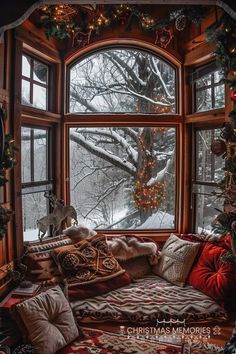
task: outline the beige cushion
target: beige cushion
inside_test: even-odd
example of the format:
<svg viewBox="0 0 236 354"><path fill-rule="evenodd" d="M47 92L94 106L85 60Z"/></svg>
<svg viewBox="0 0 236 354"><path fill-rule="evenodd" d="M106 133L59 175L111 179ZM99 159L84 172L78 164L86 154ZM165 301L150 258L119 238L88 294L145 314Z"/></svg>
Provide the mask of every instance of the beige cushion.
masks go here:
<svg viewBox="0 0 236 354"><path fill-rule="evenodd" d="M34 347L36 354L53 354L58 350L62 348L79 336L79 332L74 319L72 311L68 302L59 286L57 286L39 294L36 296L16 305L15 309L23 322L24 326L27 331L27 337Z"/></svg>
<svg viewBox="0 0 236 354"><path fill-rule="evenodd" d="M180 239L172 233L166 242L163 247L160 258L157 264L152 269L154 273L171 282L182 287L184 286L187 278L190 271L195 258L197 255L200 243L194 243Z"/></svg>

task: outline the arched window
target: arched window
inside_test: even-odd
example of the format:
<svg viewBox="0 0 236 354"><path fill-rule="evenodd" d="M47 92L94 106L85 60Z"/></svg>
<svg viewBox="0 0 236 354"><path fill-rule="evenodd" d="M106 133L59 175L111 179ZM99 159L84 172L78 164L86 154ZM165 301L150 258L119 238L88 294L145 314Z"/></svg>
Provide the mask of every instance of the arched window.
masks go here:
<svg viewBox="0 0 236 354"><path fill-rule="evenodd" d="M124 47L103 49L92 53L73 63L69 68L69 82L68 89L69 102L68 109L70 118L69 123L69 164L70 200L77 210L79 222L84 222L95 229L118 230L172 230L176 229L177 220L176 216L177 192L177 163L179 127L176 116L177 110L177 73L175 67L159 56L155 55L148 51Z"/></svg>
<svg viewBox="0 0 236 354"><path fill-rule="evenodd" d="M97 52L74 64L70 69L70 95L69 110L71 113L82 112L108 112L117 113L121 112L126 113L176 113L176 86L175 88L176 74L175 69L168 63L162 59L148 52L136 49L128 48L120 49L108 49Z"/></svg>

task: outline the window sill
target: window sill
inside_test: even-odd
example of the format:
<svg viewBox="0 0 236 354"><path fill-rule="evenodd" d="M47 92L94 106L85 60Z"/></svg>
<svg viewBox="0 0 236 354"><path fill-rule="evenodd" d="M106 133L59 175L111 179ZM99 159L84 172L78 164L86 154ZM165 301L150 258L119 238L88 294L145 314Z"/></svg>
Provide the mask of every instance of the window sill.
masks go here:
<svg viewBox="0 0 236 354"><path fill-rule="evenodd" d="M103 230L105 231L98 230L97 233L100 234L105 234L105 235L110 237L125 236L129 236L146 237L156 240L161 241L166 241L168 237L169 237L171 233L177 233L177 232L173 230L167 231L166 230L162 232L160 230L156 231L149 231L131 230L125 231L127 230L121 230L113 231Z"/></svg>
<svg viewBox="0 0 236 354"><path fill-rule="evenodd" d="M22 109L22 117L24 118L43 119L48 119L51 121L57 121L61 119L61 116L62 115L51 112L40 109L37 108L24 105L21 105Z"/></svg>
<svg viewBox="0 0 236 354"><path fill-rule="evenodd" d="M188 123L206 122L213 121L221 121L221 122L225 120L225 108L218 108L220 109L208 110L210 111L199 112L192 114L186 115L185 118L185 122Z"/></svg>

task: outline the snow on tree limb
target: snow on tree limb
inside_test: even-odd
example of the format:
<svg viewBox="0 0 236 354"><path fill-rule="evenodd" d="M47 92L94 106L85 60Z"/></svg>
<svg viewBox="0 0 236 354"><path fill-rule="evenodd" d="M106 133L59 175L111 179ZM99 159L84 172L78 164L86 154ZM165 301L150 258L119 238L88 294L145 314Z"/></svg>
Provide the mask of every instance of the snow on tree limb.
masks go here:
<svg viewBox="0 0 236 354"><path fill-rule="evenodd" d="M97 146L93 143L85 139L82 134L81 134L77 132L75 136L75 134L70 134L70 139L83 147L88 151L114 165L118 167L124 171L135 177L136 175L136 169L131 163L122 161L122 159L116 156Z"/></svg>
<svg viewBox="0 0 236 354"><path fill-rule="evenodd" d="M127 63L127 62L118 57L116 54L112 53L112 58L110 54L105 54L105 56L109 58L109 59L117 68L121 74L123 78L127 81L127 77L124 74L124 68L130 76L135 82L140 84L140 85L145 87L148 84L136 75L134 71Z"/></svg>
<svg viewBox="0 0 236 354"><path fill-rule="evenodd" d="M153 104L165 107L169 107L174 105L174 103L164 103L160 101L156 101L152 99L151 98L144 95L140 94L136 92L135 92L127 87L127 91L117 90L113 89L109 87L108 88L107 90L116 93L128 95L132 95L137 97L142 98L142 99L152 103Z"/></svg>
<svg viewBox="0 0 236 354"><path fill-rule="evenodd" d="M126 127L119 127L120 130L122 130L134 140L134 142L136 142L137 144L138 140L138 135L136 131L132 128Z"/></svg>
<svg viewBox="0 0 236 354"><path fill-rule="evenodd" d="M169 159L168 160L165 167L160 171L158 172L156 176L151 178L147 183L147 186L153 186L157 183L160 182L164 182L165 176L170 170L172 166L173 162L173 154L172 157Z"/></svg>
<svg viewBox="0 0 236 354"><path fill-rule="evenodd" d="M176 98L175 97L171 95L163 79L159 69L155 62L154 57L151 57L150 63L151 65L152 72L157 76L160 81L165 92L168 98L172 99Z"/></svg>
<svg viewBox="0 0 236 354"><path fill-rule="evenodd" d="M84 98L80 95L75 90L70 92L70 97L72 97L75 101L76 104L76 100L77 101L88 109L92 112L98 112L97 108L89 102L88 101L88 100Z"/></svg>
<svg viewBox="0 0 236 354"><path fill-rule="evenodd" d="M88 128L82 129L84 128L80 128L79 131L81 133L85 132L86 133L90 133L93 135L98 135L105 136L109 137L117 142L124 148L131 160L135 167L136 165L137 167L138 153L129 143L128 143L126 139L125 139L119 134L113 130L112 129L106 130L96 129L96 130Z"/></svg>

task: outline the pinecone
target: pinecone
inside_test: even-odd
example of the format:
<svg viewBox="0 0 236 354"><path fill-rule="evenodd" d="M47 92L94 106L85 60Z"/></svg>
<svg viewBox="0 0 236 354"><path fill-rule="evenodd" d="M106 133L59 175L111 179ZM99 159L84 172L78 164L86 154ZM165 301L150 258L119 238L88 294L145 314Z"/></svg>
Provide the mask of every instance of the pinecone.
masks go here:
<svg viewBox="0 0 236 354"><path fill-rule="evenodd" d="M32 345L28 344L26 344L21 345L15 348L12 354L35 354L35 351Z"/></svg>
<svg viewBox="0 0 236 354"><path fill-rule="evenodd" d="M175 26L178 31L183 31L186 25L187 21L187 19L185 15L181 15L177 17L175 22Z"/></svg>

